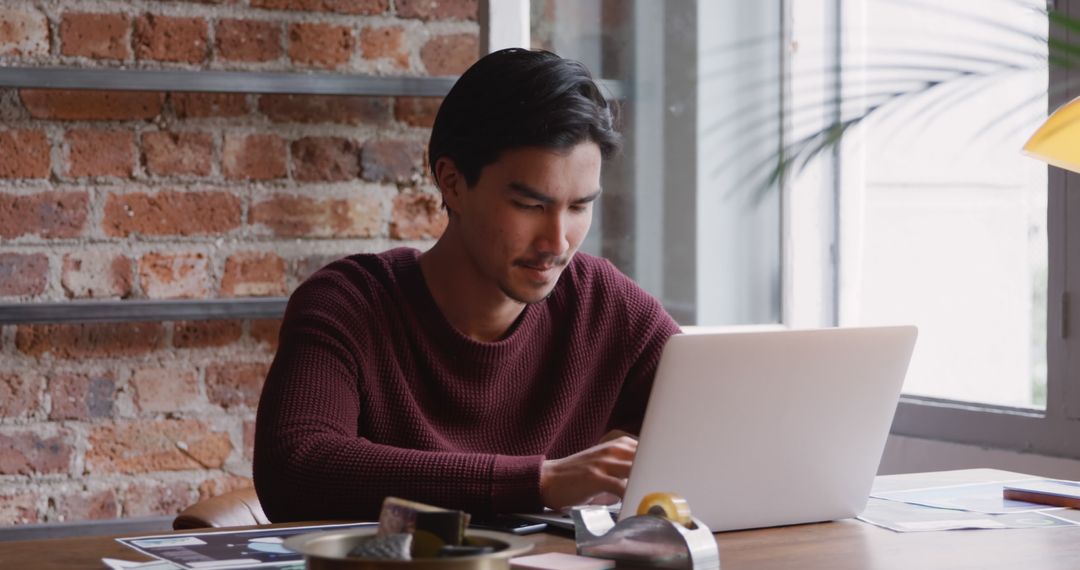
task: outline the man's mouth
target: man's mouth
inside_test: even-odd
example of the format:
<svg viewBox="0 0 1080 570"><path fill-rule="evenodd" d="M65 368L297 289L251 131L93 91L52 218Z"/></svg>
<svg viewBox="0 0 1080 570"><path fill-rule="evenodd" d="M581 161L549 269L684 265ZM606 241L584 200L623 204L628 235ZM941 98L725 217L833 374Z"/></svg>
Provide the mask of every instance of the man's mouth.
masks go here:
<svg viewBox="0 0 1080 570"><path fill-rule="evenodd" d="M527 263L522 263L521 266L526 268L531 269L538 271L546 271L557 266L553 264L542 264L542 265Z"/></svg>
<svg viewBox="0 0 1080 570"><path fill-rule="evenodd" d="M558 273L566 264L567 260L559 259L549 260L520 260L515 262L514 265L527 271L531 280L538 282L550 282L556 277Z"/></svg>
<svg viewBox="0 0 1080 570"><path fill-rule="evenodd" d="M514 265L538 271L547 271L554 268L560 268L566 265L569 259L552 259L548 260L519 260L514 262Z"/></svg>

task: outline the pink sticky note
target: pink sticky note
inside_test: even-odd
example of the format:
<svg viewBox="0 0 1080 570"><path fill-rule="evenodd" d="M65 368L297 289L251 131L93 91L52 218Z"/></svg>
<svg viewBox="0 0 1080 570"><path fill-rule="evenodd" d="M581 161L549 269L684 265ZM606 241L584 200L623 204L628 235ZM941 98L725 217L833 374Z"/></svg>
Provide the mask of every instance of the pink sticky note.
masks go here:
<svg viewBox="0 0 1080 570"><path fill-rule="evenodd" d="M512 570L607 570L615 568L615 561L559 553L546 553L515 558L510 561Z"/></svg>

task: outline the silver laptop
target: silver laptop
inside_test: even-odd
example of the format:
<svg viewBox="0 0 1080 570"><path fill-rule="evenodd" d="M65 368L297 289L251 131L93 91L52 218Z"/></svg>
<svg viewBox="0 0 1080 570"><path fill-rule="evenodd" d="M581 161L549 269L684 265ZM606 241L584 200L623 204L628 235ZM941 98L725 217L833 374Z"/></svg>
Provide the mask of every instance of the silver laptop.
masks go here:
<svg viewBox="0 0 1080 570"><path fill-rule="evenodd" d="M764 527L833 520L858 515L865 507L891 425L917 334L914 326L679 335L671 338L664 348L644 420L641 436L620 518L634 515L642 496L655 491L675 492L687 498L693 515L715 531Z"/></svg>
<svg viewBox="0 0 1080 570"><path fill-rule="evenodd" d="M634 515L643 495L657 491L675 492L688 499L693 515L715 532L833 520L858 515L865 507L891 425L917 334L915 326L686 334L673 336L664 348L652 390L620 518ZM551 513L527 517L572 529L570 518Z"/></svg>

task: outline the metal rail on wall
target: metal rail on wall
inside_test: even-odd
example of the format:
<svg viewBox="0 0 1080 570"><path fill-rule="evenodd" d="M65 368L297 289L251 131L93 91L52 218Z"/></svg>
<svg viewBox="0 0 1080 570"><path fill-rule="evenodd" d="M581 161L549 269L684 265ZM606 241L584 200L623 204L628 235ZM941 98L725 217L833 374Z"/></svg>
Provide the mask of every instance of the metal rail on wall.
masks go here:
<svg viewBox="0 0 1080 570"><path fill-rule="evenodd" d="M399 96L438 97L446 95L456 79L452 77L422 77L347 75L324 73L158 70L72 68L0 68L0 87L11 87L57 89L83 89L243 93L277 93L338 95Z"/></svg>
<svg viewBox="0 0 1080 570"><path fill-rule="evenodd" d="M20 88L199 92L334 95L441 97L447 94L457 78L448 77L350 75L323 73L167 70L0 67L0 87ZM597 82L609 99L623 99L621 81L599 80Z"/></svg>
<svg viewBox="0 0 1080 570"><path fill-rule="evenodd" d="M111 322L205 320L222 319L255 319L278 318L284 313L287 297L265 297L185 300L120 300L12 303L0 304L0 324Z"/></svg>
<svg viewBox="0 0 1080 570"><path fill-rule="evenodd" d="M446 96L457 77L349 75L324 73L118 69L106 68L0 67L0 88L203 92L272 94L434 97ZM284 313L287 297L179 300L124 300L0 303L0 324L115 322L278 318ZM621 81L598 80L601 89L609 99L625 99Z"/></svg>

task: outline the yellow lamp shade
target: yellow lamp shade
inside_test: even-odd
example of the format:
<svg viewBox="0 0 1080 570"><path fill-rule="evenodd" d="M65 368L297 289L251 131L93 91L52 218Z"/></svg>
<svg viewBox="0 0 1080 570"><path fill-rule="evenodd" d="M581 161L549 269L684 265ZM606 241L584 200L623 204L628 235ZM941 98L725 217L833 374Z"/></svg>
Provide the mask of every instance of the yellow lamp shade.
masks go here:
<svg viewBox="0 0 1080 570"><path fill-rule="evenodd" d="M1080 96L1056 110L1028 140L1022 149L1029 155L1057 167L1080 173Z"/></svg>

